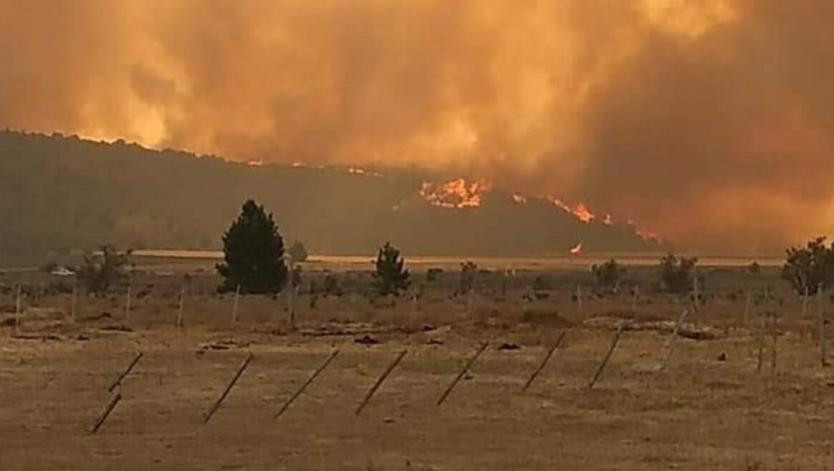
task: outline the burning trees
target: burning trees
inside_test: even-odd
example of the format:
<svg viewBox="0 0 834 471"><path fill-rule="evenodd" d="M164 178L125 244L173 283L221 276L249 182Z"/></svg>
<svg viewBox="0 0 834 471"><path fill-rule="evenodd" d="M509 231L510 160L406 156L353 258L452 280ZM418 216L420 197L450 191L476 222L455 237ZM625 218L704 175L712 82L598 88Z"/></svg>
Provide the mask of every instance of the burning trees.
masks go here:
<svg viewBox="0 0 834 471"><path fill-rule="evenodd" d="M224 254L225 262L217 265L217 271L225 279L218 289L222 292L228 292L240 289L243 294L269 294L279 292L287 280L288 271L283 259L284 253L283 241L272 214L267 214L263 207L248 199L243 206L241 213L223 236Z"/></svg>
<svg viewBox="0 0 834 471"><path fill-rule="evenodd" d="M410 285L409 274L408 270L404 269L404 260L401 256L399 250L388 242L384 246L379 249L375 264L376 269L373 275L375 279L375 286L379 294L386 296L390 294L399 295L400 291L407 290Z"/></svg>

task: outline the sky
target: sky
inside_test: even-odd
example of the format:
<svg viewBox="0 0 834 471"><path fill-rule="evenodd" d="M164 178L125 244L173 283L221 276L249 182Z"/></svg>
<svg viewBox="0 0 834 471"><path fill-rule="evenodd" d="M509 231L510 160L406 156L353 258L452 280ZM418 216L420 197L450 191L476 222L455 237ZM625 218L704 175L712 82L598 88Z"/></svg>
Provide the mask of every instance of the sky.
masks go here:
<svg viewBox="0 0 834 471"><path fill-rule="evenodd" d="M262 162L426 167L484 179L530 195L550 195L623 220L631 219L686 248L727 253L772 251L834 230L834 158L829 155L834 133L834 2L825 0L393 0L0 0L0 126L14 129L56 131L109 140L121 138L153 147L169 147Z"/></svg>

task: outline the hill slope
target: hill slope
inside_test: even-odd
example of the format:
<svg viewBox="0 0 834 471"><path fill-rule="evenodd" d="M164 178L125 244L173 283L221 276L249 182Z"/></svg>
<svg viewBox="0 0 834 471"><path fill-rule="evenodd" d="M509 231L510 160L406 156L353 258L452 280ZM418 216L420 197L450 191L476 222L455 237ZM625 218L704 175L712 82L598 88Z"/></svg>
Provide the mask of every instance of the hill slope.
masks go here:
<svg viewBox="0 0 834 471"><path fill-rule="evenodd" d="M301 239L312 252L339 254L373 253L380 244L389 239L411 254L462 255L508 255L563 254L580 241L587 251L632 251L659 250L660 242L639 236L633 226L596 220L586 221L542 198L524 198L502 189L461 180L444 185L439 176L416 170L390 170L385 175L338 167L316 168L232 163L216 157L197 156L183 152L149 150L135 144L85 141L73 136L30 134L6 131L0 135L0 265L20 260L43 259L46 253L92 248L106 242L125 247L213 249L220 247L220 236L246 198L255 198L275 214L286 240Z"/></svg>

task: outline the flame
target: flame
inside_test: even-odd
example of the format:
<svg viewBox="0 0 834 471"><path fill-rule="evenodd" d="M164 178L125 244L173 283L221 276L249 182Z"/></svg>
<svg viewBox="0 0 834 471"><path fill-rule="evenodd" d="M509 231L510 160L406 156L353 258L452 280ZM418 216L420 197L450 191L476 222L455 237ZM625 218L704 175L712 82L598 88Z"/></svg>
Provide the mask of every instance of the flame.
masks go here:
<svg viewBox="0 0 834 471"><path fill-rule="evenodd" d="M475 208L480 207L483 195L487 193L492 187L491 183L484 180L480 180L468 181L462 177L439 184L430 182L423 182L419 193L422 198L431 205L440 207L456 209L467 208Z"/></svg>
<svg viewBox="0 0 834 471"><path fill-rule="evenodd" d="M259 167L263 165L263 160L258 159L256 160L250 160L246 162L246 165L251 166Z"/></svg>
<svg viewBox="0 0 834 471"><path fill-rule="evenodd" d="M643 240L648 241L660 242L661 238L658 234L646 228L638 226L632 219L628 219L627 224L632 227L635 233L640 236Z"/></svg>
<svg viewBox="0 0 834 471"><path fill-rule="evenodd" d="M603 224L607 225L609 226L613 224L613 220L611 215L610 214L606 214L605 218L603 220Z"/></svg>
<svg viewBox="0 0 834 471"><path fill-rule="evenodd" d="M583 223L589 223L597 216L591 212L584 203L580 202L574 207L572 207L559 199L551 197L546 198L553 204L564 211L573 215Z"/></svg>
<svg viewBox="0 0 834 471"><path fill-rule="evenodd" d="M577 255L581 253L583 249L583 245L581 241L579 243L570 249L569 252L572 255Z"/></svg>
<svg viewBox="0 0 834 471"><path fill-rule="evenodd" d="M528 199L524 196L520 194L513 194L512 197L513 201L517 204L526 204Z"/></svg>

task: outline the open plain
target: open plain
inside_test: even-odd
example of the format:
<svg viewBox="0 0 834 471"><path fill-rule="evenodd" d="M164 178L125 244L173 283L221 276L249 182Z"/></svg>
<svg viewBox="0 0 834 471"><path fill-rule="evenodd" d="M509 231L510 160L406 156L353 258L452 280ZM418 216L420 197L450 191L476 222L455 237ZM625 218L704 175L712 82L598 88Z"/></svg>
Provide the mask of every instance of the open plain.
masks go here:
<svg viewBox="0 0 834 471"><path fill-rule="evenodd" d="M425 272L414 272L411 298L383 299L370 295L371 273L307 266L294 307L297 325L289 325L288 299L241 296L233 323L234 294L215 294L216 278L208 269L188 265L176 274L160 275L147 267L133 276L130 311L122 287L103 297L86 296L77 288L73 321L72 281L34 273L10 273L0 276L0 469L353 469L357 470L558 469L656 469L801 470L834 468L834 373L820 365L817 298L809 301L804 314L801 301L770 267L755 275L744 267L698 268L706 280L696 313L691 299L655 291L653 267L632 268L617 292L595 289L586 270L525 270L512 273L480 271L472 294L458 293L458 272L448 269L429 281ZM340 354L276 421L273 415L334 349ZM203 418L250 352L253 359L208 425ZM354 413L370 387L402 349L408 352L358 416ZM441 406L435 403L483 341L490 344ZM561 333L566 337L528 390L521 389ZM593 389L588 385L620 327L624 331ZM123 397L97 433L89 431L115 393ZM112 394L107 389L140 351L144 355ZM683 309L693 310L670 345L673 329ZM19 327L15 319L16 285L23 287ZM182 327L175 326L183 290ZM824 298L821 306L830 311L831 299Z"/></svg>

